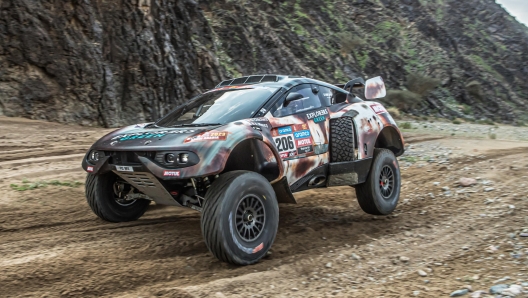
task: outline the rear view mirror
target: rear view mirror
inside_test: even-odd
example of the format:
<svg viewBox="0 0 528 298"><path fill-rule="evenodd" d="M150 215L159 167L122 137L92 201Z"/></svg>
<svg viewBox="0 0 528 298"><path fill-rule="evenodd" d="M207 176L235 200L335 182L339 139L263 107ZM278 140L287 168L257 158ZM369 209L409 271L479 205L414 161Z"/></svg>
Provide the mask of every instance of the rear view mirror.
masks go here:
<svg viewBox="0 0 528 298"><path fill-rule="evenodd" d="M370 79L366 81L365 86L366 84L365 91L365 98L369 100L374 99L382 98L386 96L386 90L384 82L382 78L383 77L376 77Z"/></svg>
<svg viewBox="0 0 528 298"><path fill-rule="evenodd" d="M284 107L286 107L290 102L302 99L305 97L302 94L294 92L292 92L288 94L283 104Z"/></svg>

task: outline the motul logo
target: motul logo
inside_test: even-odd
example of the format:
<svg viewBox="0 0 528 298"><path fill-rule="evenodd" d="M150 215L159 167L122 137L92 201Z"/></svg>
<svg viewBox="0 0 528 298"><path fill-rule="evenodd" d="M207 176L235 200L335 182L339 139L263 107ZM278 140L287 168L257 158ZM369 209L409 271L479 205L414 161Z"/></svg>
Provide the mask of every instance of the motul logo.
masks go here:
<svg viewBox="0 0 528 298"><path fill-rule="evenodd" d="M297 147L307 146L308 145L312 145L312 142L310 138L305 138L307 139L303 139L297 140Z"/></svg>
<svg viewBox="0 0 528 298"><path fill-rule="evenodd" d="M163 176L170 177L180 177L180 171L167 171L167 170L163 172Z"/></svg>

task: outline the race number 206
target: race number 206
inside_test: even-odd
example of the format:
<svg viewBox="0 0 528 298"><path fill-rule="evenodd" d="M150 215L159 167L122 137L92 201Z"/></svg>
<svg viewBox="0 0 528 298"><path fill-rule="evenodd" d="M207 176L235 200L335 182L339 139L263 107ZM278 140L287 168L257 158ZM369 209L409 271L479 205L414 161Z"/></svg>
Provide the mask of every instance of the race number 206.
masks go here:
<svg viewBox="0 0 528 298"><path fill-rule="evenodd" d="M293 140L293 135L285 135L287 136L283 136L274 138L275 143L279 152L294 150L296 149L295 144Z"/></svg>

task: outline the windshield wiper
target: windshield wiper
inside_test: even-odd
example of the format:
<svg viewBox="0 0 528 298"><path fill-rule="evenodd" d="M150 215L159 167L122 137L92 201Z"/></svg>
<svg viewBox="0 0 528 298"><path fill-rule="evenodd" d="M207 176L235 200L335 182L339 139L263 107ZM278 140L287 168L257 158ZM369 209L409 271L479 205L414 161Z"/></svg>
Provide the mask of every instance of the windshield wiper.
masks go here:
<svg viewBox="0 0 528 298"><path fill-rule="evenodd" d="M181 124L184 126L191 126L195 127L200 126L207 126L222 125L221 123L188 123L186 124Z"/></svg>
<svg viewBox="0 0 528 298"><path fill-rule="evenodd" d="M143 128L148 128L152 127L156 128L160 128L161 127L155 124L157 123L152 123L147 125Z"/></svg>
<svg viewBox="0 0 528 298"><path fill-rule="evenodd" d="M206 126L223 125L220 123L187 123L183 124L177 124L169 126L170 127L177 127L182 126L195 127Z"/></svg>

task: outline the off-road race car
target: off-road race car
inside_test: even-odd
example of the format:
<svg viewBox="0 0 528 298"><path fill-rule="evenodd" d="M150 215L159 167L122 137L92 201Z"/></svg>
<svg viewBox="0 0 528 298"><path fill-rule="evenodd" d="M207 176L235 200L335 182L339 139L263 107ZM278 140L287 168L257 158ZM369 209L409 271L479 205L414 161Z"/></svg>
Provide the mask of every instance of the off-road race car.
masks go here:
<svg viewBox="0 0 528 298"><path fill-rule="evenodd" d="M132 125L115 131L101 138L89 149L81 165L88 173L86 181L86 198L93 212L102 219L112 222L134 221L142 216L152 201L157 204L193 208L201 213L201 228L207 247L219 260L240 265L253 264L265 256L275 239L279 218L279 203L297 203L293 193L309 189L339 186L354 186L361 209L370 214L387 215L394 210L399 199L401 178L397 159L404 151L403 138L394 120L381 103L362 100L352 93L364 87L366 100L385 97L385 86L380 76L366 81L359 78L342 85L333 85L309 78L275 75L254 75L223 81L217 87L198 96L179 106L156 122Z"/></svg>

